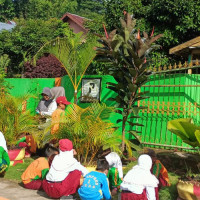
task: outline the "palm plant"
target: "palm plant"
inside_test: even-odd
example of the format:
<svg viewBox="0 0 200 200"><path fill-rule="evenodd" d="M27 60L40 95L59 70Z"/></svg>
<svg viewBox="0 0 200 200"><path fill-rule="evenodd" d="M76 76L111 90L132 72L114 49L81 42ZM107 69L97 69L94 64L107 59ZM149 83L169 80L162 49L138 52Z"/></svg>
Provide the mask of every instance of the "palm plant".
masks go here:
<svg viewBox="0 0 200 200"><path fill-rule="evenodd" d="M113 108L107 107L105 104L93 103L90 106L84 109L74 104L68 107L65 118L60 124L60 129L58 133L54 135L47 134L41 138L40 134L38 136L43 144L48 141L52 139L58 139L66 138L70 139L73 143L74 147L77 151L79 160L87 165L90 165L99 152L103 149L107 149L109 148L116 152L120 154L122 153L120 148L121 142L121 138L118 133L118 131L114 124L110 122L109 118L111 113L113 112ZM132 153L130 144L126 139L126 142L129 154L131 157ZM48 127L47 131L50 129Z"/></svg>
<svg viewBox="0 0 200 200"><path fill-rule="evenodd" d="M22 97L14 97L8 94L6 95L1 95L0 98L0 111L1 109L0 116L0 129L4 134L7 140L9 146L12 145L16 144L16 142L21 134L23 133L27 133L34 134L36 129L36 125L37 123L33 116L32 116L28 110L23 110L23 102L30 98L30 94Z"/></svg>
<svg viewBox="0 0 200 200"><path fill-rule="evenodd" d="M45 53L48 53L56 57L61 64L61 65L66 71L69 77L74 88L74 99L75 105L77 102L77 94L78 86L80 85L82 77L83 77L88 67L96 55L95 48L97 42L96 41L96 37L91 35L89 35L82 37L80 32L79 34L75 34L69 38L61 38L59 37L43 45L37 53L33 58L34 64L36 64L36 60L40 57Z"/></svg>
<svg viewBox="0 0 200 200"><path fill-rule="evenodd" d="M132 130L133 127L144 126L138 123L137 124L138 113L140 109L144 109L144 107L138 105L137 102L149 97L145 96L147 92L140 92L139 88L147 82L149 77L152 72L148 68L147 62L145 62L146 56L154 49L158 47L158 45L153 45L154 42L162 36L161 34L154 37L153 36L149 36L144 31L144 38L141 38L139 32L137 34L134 28L136 24L136 20L132 20L131 16L129 14L125 14L125 20L121 19L121 23L122 29L113 30L109 35L108 38L102 38L98 41L104 46L97 49L98 54L104 58L100 61L108 63L108 67L107 71L114 77L117 83L112 83L108 82L108 88L116 93L116 97L108 99L116 102L117 112L121 114L122 118L116 121L122 123L122 150L124 150L125 144L125 134L127 131L135 137L139 141L138 133L137 129Z"/></svg>

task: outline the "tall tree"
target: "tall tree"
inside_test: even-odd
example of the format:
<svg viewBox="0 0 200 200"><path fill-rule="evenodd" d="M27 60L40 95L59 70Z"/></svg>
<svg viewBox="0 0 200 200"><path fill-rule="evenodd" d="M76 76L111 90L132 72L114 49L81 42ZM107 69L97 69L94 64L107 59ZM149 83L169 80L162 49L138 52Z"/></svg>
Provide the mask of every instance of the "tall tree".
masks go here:
<svg viewBox="0 0 200 200"><path fill-rule="evenodd" d="M14 8L12 0L1 0L0 3L0 22L3 22L8 20L12 20L15 14L14 12Z"/></svg>

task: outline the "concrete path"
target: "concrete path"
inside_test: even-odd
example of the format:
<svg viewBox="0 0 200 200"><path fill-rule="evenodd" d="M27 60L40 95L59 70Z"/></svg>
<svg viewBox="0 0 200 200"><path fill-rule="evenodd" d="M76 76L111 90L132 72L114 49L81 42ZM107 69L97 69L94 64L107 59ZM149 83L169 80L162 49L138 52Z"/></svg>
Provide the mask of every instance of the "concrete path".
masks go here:
<svg viewBox="0 0 200 200"><path fill-rule="evenodd" d="M4 198L10 200L45 200L49 199L43 191L41 191L29 190L24 188L17 183L6 180L2 178L0 178L0 200Z"/></svg>

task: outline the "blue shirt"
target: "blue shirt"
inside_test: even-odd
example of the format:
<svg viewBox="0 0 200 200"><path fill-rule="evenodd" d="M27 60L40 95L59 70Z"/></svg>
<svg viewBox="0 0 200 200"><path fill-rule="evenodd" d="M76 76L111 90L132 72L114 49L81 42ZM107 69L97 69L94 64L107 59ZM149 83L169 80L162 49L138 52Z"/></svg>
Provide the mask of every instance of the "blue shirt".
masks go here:
<svg viewBox="0 0 200 200"><path fill-rule="evenodd" d="M107 176L103 173L94 171L92 171L85 176L82 186L79 188L78 192L81 199L82 200L99 200L103 199L110 200L111 198Z"/></svg>

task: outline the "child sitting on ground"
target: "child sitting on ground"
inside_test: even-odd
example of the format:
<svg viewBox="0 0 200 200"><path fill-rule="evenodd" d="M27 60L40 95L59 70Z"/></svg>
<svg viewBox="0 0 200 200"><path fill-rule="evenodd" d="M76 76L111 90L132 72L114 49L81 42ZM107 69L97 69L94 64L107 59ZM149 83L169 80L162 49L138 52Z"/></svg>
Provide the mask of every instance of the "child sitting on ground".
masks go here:
<svg viewBox="0 0 200 200"><path fill-rule="evenodd" d="M100 200L104 198L104 199L109 200L111 199L111 195L110 193L108 180L106 175L108 174L109 166L108 162L105 160L98 160L97 165L96 171L93 171L87 174L84 180L82 185L79 189L78 192L81 199L82 200Z"/></svg>
<svg viewBox="0 0 200 200"><path fill-rule="evenodd" d="M8 156L8 151L6 143L6 141L2 132L0 132L0 177L4 177L5 174L9 167L10 163L9 154Z"/></svg>
<svg viewBox="0 0 200 200"><path fill-rule="evenodd" d="M121 196L121 200L158 200L158 192L157 187L159 182L158 182L157 178L153 175L152 175L150 170L152 166L152 161L150 156L145 154L141 155L138 159L138 164L131 169L126 175L120 187L121 187L122 191Z"/></svg>
<svg viewBox="0 0 200 200"><path fill-rule="evenodd" d="M84 177L88 172L87 169L83 166L74 158L74 154L73 145L71 141L67 139L61 139L59 142L59 154L55 156L49 171L46 177L46 180L43 180L43 189L47 194L49 196L53 198L69 199L73 199L73 194L77 192L77 190L80 186L81 173Z"/></svg>
<svg viewBox="0 0 200 200"><path fill-rule="evenodd" d="M51 164L53 158L57 153L58 155L58 149L49 145L46 149L45 152L45 157L41 157L33 161L27 168L22 175L21 178L25 188L30 189L37 190L41 190L42 188L42 180L45 178L47 173L48 173L50 164Z"/></svg>
<svg viewBox="0 0 200 200"><path fill-rule="evenodd" d="M159 189L162 187L166 186L170 186L168 174L168 171L167 170L162 163L158 160L157 159L155 151L151 149L148 150L148 155L152 158L152 162L153 162L152 168L151 170L154 175L158 178L159 182L158 190Z"/></svg>
<svg viewBox="0 0 200 200"><path fill-rule="evenodd" d="M120 184L122 183L123 177L123 173L122 164L121 160L119 156L116 152L112 152L105 156L105 157L107 161L109 164L108 178L109 182L110 188L112 195L114 195L116 194L118 189L120 189Z"/></svg>
<svg viewBox="0 0 200 200"><path fill-rule="evenodd" d="M65 112L66 105L72 104L71 103L67 101L66 97L62 96L61 96L57 98L56 101L57 105L57 109L53 112L52 117L52 123L51 134L55 134L59 129L59 123L63 120Z"/></svg>

